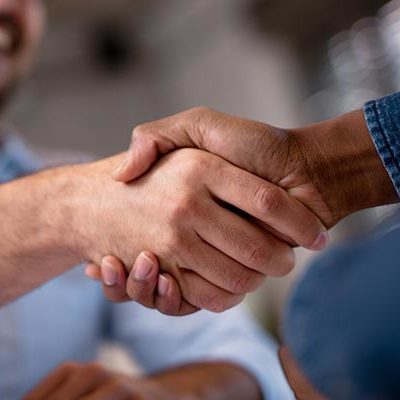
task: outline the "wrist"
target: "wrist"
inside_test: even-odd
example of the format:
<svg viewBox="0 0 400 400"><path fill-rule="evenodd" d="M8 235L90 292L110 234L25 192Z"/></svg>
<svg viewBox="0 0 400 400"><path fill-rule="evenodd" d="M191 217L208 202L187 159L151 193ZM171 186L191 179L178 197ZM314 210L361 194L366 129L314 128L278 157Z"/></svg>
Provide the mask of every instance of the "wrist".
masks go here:
<svg viewBox="0 0 400 400"><path fill-rule="evenodd" d="M0 251L1 267L0 280L3 284L0 296L0 304L4 304L72 267L80 261L79 255L75 250L68 193L69 179L66 179L65 168L61 168L40 172L2 185L0 200L0 218L2 222L0 230L3 239Z"/></svg>
<svg viewBox="0 0 400 400"><path fill-rule="evenodd" d="M71 266L75 265L84 259L84 254L76 210L76 199L79 192L80 181L79 166L67 166L48 171L44 171L40 177L44 184L48 186L48 195L43 197L43 202L40 207L38 215L42 222L48 226L48 237L47 242L51 244L51 248L66 260L69 260Z"/></svg>
<svg viewBox="0 0 400 400"><path fill-rule="evenodd" d="M346 114L328 121L291 131L298 145L310 177L314 184L329 207L334 217L334 223L354 212L363 209L392 203L398 200L395 190L391 181L376 150L366 124L362 110Z"/></svg>
<svg viewBox="0 0 400 400"><path fill-rule="evenodd" d="M123 215L120 202L121 188L123 192L126 185L114 181L111 177L111 173L121 161L124 155L123 154L90 163L69 167L66 179L69 183L68 198L66 199L67 215L69 220L67 224L70 232L67 238L68 245L81 260L92 261L100 265L103 256L118 253L120 257L126 253L120 251L118 242L113 237L113 244L109 239L111 234L110 229L120 224L119 218L123 218ZM110 221L117 208L121 215L116 220ZM122 195L126 196L125 191Z"/></svg>

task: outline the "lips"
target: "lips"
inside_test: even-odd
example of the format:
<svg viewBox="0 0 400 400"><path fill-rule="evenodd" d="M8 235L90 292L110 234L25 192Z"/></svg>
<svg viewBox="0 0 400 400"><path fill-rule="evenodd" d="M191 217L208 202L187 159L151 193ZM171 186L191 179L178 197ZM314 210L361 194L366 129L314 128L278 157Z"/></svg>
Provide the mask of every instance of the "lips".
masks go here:
<svg viewBox="0 0 400 400"><path fill-rule="evenodd" d="M14 18L10 16L0 15L0 53L11 55L16 52L20 45L21 41L22 33L18 21Z"/></svg>

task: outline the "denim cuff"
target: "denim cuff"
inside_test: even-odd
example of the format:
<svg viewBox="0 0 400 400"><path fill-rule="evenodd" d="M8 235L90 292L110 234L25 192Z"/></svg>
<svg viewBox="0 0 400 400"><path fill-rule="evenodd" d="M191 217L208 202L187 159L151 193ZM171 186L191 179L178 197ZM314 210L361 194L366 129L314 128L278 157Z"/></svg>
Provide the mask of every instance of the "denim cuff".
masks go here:
<svg viewBox="0 0 400 400"><path fill-rule="evenodd" d="M400 196L400 93L396 93L389 96L376 100L368 102L364 107L364 111L367 124L369 130L378 153L381 158L385 168L387 171L399 196Z"/></svg>

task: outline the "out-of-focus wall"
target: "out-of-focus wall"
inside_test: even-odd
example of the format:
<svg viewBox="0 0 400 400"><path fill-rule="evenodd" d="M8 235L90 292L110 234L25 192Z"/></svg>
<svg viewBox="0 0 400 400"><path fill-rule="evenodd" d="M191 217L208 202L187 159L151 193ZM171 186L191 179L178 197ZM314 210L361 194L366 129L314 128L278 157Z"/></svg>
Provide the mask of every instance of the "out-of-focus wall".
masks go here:
<svg viewBox="0 0 400 400"><path fill-rule="evenodd" d="M97 18L95 12L79 19L70 12L63 17L58 14L50 24L42 49L38 65L14 112L15 123L32 143L52 147L73 148L101 155L111 154L127 147L131 129L135 124L167 115L197 105L205 105L228 112L284 125L295 125L299 119L299 103L303 95L296 62L285 43L277 39L263 37L257 34L243 10L247 0L195 1L171 0L167 1L149 1L142 13L125 5L129 14L106 21L105 17ZM110 22L121 23L121 33L127 36L128 43L134 50L127 64L116 70L104 68L93 56L96 43L96 29Z"/></svg>

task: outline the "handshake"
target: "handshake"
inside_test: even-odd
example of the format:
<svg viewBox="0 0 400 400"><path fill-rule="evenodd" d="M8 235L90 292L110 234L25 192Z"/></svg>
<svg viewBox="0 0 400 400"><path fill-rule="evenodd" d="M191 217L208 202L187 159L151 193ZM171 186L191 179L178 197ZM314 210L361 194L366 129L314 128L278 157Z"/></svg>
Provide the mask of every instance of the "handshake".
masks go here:
<svg viewBox="0 0 400 400"><path fill-rule="evenodd" d="M241 302L246 294L258 288L267 276L282 276L291 271L295 263L293 247L300 246L313 250L324 249L328 242L327 230L347 215L357 210L390 202L394 190L371 141L361 110L315 125L298 129L284 130L261 123L234 117L204 108L196 108L167 118L134 128L131 147L127 153L76 168L84 169L77 180L78 190L73 202L75 226L80 226L78 239L74 244L84 259L91 260L85 270L89 277L103 281L106 296L114 301L132 300L170 315L185 315L201 309L221 312ZM377 194L376 185L382 188ZM113 180L109 176L113 169Z"/></svg>

